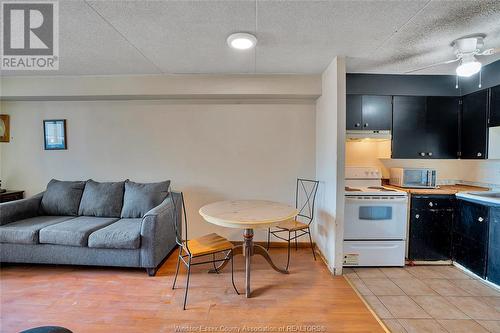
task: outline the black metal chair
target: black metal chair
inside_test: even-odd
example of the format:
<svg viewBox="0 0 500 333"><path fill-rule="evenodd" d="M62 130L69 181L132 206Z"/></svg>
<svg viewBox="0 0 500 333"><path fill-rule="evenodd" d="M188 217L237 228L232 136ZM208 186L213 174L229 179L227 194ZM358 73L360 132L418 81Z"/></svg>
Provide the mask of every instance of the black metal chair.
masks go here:
<svg viewBox="0 0 500 333"><path fill-rule="evenodd" d="M267 248L269 250L270 242L270 238L271 234L280 239L288 242L288 249L286 270L288 270L290 259L290 253L291 241L294 240L296 251L298 248L298 243L297 239L305 235L308 235L314 259L315 261L316 258L310 231L310 225L314 218L314 207L319 181L299 178L298 177L296 185L295 206L299 211L299 212L295 219L281 223L277 226L277 230L268 229ZM288 237L282 237L287 234L288 232ZM281 236L282 232L286 234ZM294 234L292 238L292 233Z"/></svg>
<svg viewBox="0 0 500 333"><path fill-rule="evenodd" d="M184 232L185 238L182 237L182 227L175 225L176 242L179 246L179 250L175 276L172 287L174 290L179 270L180 260L187 266L187 277L183 308L185 310L186 306L190 275L192 265L197 265L210 263L213 264L214 269L217 274L219 273L216 263L220 262L231 261L231 280L233 287L239 296L239 292L234 284L234 271L233 254L232 250L234 245L225 238L214 233L200 237L188 240L187 233L187 227L188 223L183 194L184 193L180 192L180 204L182 211L181 220L184 219ZM173 212L176 218L178 215L177 210L179 205L175 201L172 191L170 195L174 208ZM203 257L211 255L213 259L194 263L193 264L192 259ZM217 259L216 255L222 253L224 257Z"/></svg>

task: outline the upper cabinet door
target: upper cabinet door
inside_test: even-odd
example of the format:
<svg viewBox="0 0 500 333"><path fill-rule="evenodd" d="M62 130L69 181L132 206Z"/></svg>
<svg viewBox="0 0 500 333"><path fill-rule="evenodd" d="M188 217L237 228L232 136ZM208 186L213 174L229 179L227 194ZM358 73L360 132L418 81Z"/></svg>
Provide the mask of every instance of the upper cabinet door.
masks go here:
<svg viewBox="0 0 500 333"><path fill-rule="evenodd" d="M349 95L349 93L346 97L346 130L358 130L362 129L362 95Z"/></svg>
<svg viewBox="0 0 500 333"><path fill-rule="evenodd" d="M362 129L367 130L390 130L392 123L392 96L383 96L363 95L362 98Z"/></svg>
<svg viewBox="0 0 500 333"><path fill-rule="evenodd" d="M426 127L427 153L428 158L449 159L455 159L458 157L459 125L459 97L427 97Z"/></svg>
<svg viewBox="0 0 500 333"><path fill-rule="evenodd" d="M461 135L461 159L483 159L487 158L488 128L487 129L488 106L488 90L484 90L464 96L463 99Z"/></svg>
<svg viewBox="0 0 500 333"><path fill-rule="evenodd" d="M489 126L492 127L500 126L500 86L496 86L496 87L491 88L491 94L490 111Z"/></svg>
<svg viewBox="0 0 500 333"><path fill-rule="evenodd" d="M348 94L346 97L346 130L390 130L392 123L392 96L357 95L352 95Z"/></svg>
<svg viewBox="0 0 500 333"><path fill-rule="evenodd" d="M428 158L427 154L426 129L426 97L416 96L393 96L393 120L392 143L392 158Z"/></svg>

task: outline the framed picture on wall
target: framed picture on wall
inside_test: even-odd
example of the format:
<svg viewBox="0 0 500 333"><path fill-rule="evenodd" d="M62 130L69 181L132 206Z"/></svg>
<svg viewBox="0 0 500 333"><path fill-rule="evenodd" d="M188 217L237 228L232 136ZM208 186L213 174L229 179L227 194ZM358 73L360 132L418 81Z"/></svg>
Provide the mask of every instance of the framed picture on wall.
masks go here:
<svg viewBox="0 0 500 333"><path fill-rule="evenodd" d="M66 119L58 119L56 120L43 120L44 132L44 146L45 150L67 150L66 125Z"/></svg>
<svg viewBox="0 0 500 333"><path fill-rule="evenodd" d="M10 128L9 115L5 114L0 114L0 142L9 142L10 140Z"/></svg>

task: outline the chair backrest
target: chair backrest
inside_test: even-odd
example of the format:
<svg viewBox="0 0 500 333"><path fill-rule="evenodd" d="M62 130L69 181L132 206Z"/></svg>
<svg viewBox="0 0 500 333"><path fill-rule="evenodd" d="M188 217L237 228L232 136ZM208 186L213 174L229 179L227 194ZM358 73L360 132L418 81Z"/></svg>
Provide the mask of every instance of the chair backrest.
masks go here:
<svg viewBox="0 0 500 333"><path fill-rule="evenodd" d="M171 199L173 206L173 217L174 221L177 221L177 216L179 216L179 209L182 213L180 217L181 220L179 224L174 222L175 233L176 237L176 242L181 248L181 250L183 246L189 254L190 253L188 245L188 222L185 204L183 192L174 192L170 191L169 195ZM175 196L180 197L180 200L173 197ZM184 221L184 225L182 225L182 220ZM183 229L184 233L185 237L183 237Z"/></svg>
<svg viewBox="0 0 500 333"><path fill-rule="evenodd" d="M314 218L314 211L316 195L319 184L319 181L300 178L298 178L296 185L296 198L295 206L299 211L297 218L301 217L307 221L305 221L309 226Z"/></svg>

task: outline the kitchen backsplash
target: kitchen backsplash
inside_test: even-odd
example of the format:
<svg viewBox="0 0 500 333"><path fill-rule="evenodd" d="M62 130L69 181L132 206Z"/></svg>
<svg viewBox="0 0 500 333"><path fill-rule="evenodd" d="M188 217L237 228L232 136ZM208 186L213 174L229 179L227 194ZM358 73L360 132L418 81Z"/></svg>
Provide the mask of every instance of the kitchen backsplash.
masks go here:
<svg viewBox="0 0 500 333"><path fill-rule="evenodd" d="M500 189L500 160L432 160L410 159L391 159L391 141L378 142L368 141L362 141L358 142L346 142L346 166L376 166L380 168L384 178L389 178L389 169L393 167L407 167L430 168L436 169L438 174L438 184L442 185L460 183L482 186L498 189Z"/></svg>

